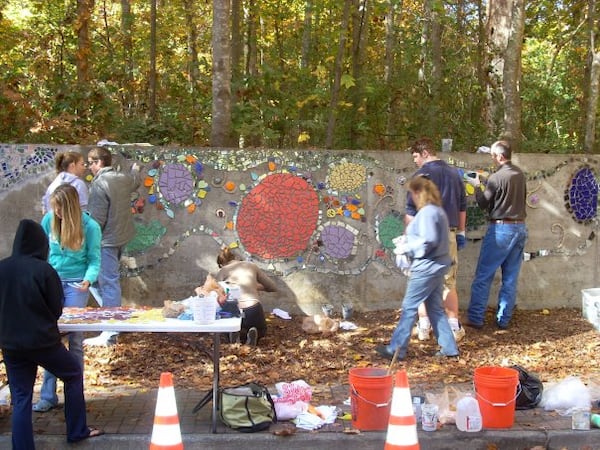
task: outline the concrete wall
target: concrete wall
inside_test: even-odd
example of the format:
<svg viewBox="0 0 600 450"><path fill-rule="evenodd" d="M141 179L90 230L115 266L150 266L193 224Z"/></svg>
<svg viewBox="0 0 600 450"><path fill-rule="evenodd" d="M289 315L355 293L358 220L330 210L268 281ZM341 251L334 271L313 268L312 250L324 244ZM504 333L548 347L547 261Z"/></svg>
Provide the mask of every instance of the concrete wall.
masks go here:
<svg viewBox="0 0 600 450"><path fill-rule="evenodd" d="M139 207L135 217L139 236L122 263L124 304L159 305L166 299L178 300L187 297L208 273L216 270L215 257L222 245L236 246L242 255L253 260L276 279L280 292L262 296L267 309L278 307L291 312L317 313L322 303L333 303L339 314L342 302L352 302L357 311L400 307L407 279L395 269L388 247L389 219L401 217L406 196L405 181L415 169L408 152L277 151L261 150L228 151L131 146L113 146L117 165L125 171L135 161L142 163L145 185L131 202ZM574 217L572 209L595 208L595 193L583 192L571 203L567 194L574 175L586 167L591 169L595 187L598 160L577 155L522 155L512 158L528 174L528 216L529 240L525 249L535 257L523 264L519 286L518 307L528 309L581 306L581 289L598 286L598 246L596 218L582 220ZM55 152L69 150L87 152L86 148L70 146L0 145L0 257L9 256L16 226L21 218L41 219L40 199L54 175L53 160ZM461 253L458 284L461 307L466 306L483 234L487 225L470 197L468 245ZM442 158L464 170L490 170L491 158L485 154L441 153ZM331 230L340 230L353 235L352 249L341 256L335 252L344 248L324 245L324 236ZM294 253L283 257L263 257L247 252L248 247L257 248L263 241L278 245L279 251ZM267 182L287 173L301 178L301 187L290 187L282 177L269 187ZM266 200L269 213L253 214L251 201ZM240 218L254 222L244 230L244 239L240 239ZM495 299L500 280L497 274L492 294ZM184 169L182 173L165 174L172 168ZM325 242L333 245L335 239L329 236ZM285 226L278 229L280 217ZM302 249L293 251L301 243Z"/></svg>

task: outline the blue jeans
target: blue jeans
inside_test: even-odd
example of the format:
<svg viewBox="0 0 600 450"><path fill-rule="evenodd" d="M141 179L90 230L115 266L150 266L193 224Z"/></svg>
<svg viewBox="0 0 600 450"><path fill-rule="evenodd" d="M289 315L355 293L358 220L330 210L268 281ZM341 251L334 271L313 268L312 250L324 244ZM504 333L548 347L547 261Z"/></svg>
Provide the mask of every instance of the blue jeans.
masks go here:
<svg viewBox="0 0 600 450"><path fill-rule="evenodd" d="M99 293L102 299L101 307L117 307L121 306L121 297L120 274L119 268L121 253L121 247L101 247L101 266L97 281Z"/></svg>
<svg viewBox="0 0 600 450"><path fill-rule="evenodd" d="M477 325L483 325L492 283L497 269L501 267L502 277L502 284L498 296L498 303L496 317L497 324L502 327L507 327L511 319L516 302L517 287L520 270L523 259L523 253L527 237L527 229L525 224L497 224L491 223L488 228L483 240L473 283L471 289L471 296L468 311L468 318L471 323Z"/></svg>
<svg viewBox="0 0 600 450"><path fill-rule="evenodd" d="M72 282L80 282L83 280L63 280L62 284L65 296L64 302L64 306L69 307L86 307L89 294L87 290L82 291L70 285ZM58 397L56 393L57 379L53 374L46 370L44 373L40 394L40 399L48 402L53 405L58 405ZM83 371L84 365L83 340L84 336L82 332L72 332L68 334L69 346L69 351L77 358Z"/></svg>
<svg viewBox="0 0 600 450"><path fill-rule="evenodd" d="M11 351L3 349L3 355L11 394L12 410L12 445L14 450L35 450L32 420L32 396L38 364L62 379L65 385L65 404L64 413L66 422L67 440L73 442L86 438L89 434L86 417L86 411L83 387L83 376L81 367L75 356L60 343L51 347L38 350L22 351Z"/></svg>
<svg viewBox="0 0 600 450"><path fill-rule="evenodd" d="M444 274L431 275L412 273L408 280L407 287L402 305L402 313L398 324L393 333L388 350L393 352L400 347L398 358L405 359L412 329L417 318L418 306L424 301L434 334L441 348L441 352L447 356L454 356L460 354L444 309L443 302Z"/></svg>

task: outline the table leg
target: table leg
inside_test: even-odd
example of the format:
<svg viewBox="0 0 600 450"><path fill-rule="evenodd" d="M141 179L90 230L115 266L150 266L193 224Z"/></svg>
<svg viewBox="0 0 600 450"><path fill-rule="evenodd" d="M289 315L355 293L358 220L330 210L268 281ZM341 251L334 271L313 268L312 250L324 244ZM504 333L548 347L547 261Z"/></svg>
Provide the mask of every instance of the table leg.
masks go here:
<svg viewBox="0 0 600 450"><path fill-rule="evenodd" d="M212 400L211 429L213 433L216 433L217 409L219 385L220 365L220 333L213 333L213 384L212 388L198 403L191 412L196 413L210 401Z"/></svg>
<svg viewBox="0 0 600 450"><path fill-rule="evenodd" d="M214 333L213 336L214 343L213 344L213 371L212 408L212 432L216 433L217 410L218 396L219 387L220 365L220 333Z"/></svg>

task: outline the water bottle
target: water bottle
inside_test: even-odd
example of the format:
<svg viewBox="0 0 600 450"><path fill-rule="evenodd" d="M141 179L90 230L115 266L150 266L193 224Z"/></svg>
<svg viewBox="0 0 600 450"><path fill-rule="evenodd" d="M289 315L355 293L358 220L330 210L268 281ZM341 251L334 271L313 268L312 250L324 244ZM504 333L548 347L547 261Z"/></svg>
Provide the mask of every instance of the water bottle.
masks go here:
<svg viewBox="0 0 600 450"><path fill-rule="evenodd" d="M421 397L417 396L416 396L412 398L413 406L413 411L417 422L419 422L421 419L422 412L421 407Z"/></svg>
<svg viewBox="0 0 600 450"><path fill-rule="evenodd" d="M456 426L460 431L475 432L482 430L482 418L479 406L478 401L469 394L468 394L457 402Z"/></svg>

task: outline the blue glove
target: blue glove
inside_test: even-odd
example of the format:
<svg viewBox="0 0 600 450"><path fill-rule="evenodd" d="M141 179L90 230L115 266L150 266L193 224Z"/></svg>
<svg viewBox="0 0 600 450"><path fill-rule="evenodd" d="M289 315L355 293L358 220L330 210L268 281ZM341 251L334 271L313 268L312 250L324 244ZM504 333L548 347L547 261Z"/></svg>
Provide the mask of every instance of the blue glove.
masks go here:
<svg viewBox="0 0 600 450"><path fill-rule="evenodd" d="M466 245L466 241L465 232L463 231L461 232L456 232L456 238L457 248L458 250L462 250Z"/></svg>

